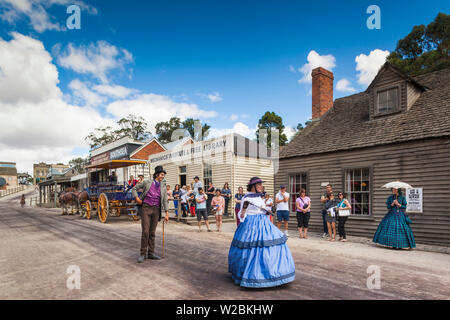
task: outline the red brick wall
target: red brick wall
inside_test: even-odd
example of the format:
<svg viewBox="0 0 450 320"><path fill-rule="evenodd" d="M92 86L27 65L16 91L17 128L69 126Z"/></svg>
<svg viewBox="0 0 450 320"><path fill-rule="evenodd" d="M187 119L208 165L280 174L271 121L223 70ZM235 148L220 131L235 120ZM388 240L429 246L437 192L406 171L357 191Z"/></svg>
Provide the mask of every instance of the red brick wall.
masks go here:
<svg viewBox="0 0 450 320"><path fill-rule="evenodd" d="M325 112L333 106L333 82L334 78L333 73L321 67L312 70L312 119L316 119L321 117Z"/></svg>
<svg viewBox="0 0 450 320"><path fill-rule="evenodd" d="M150 155L165 151L156 141L153 141L144 148L132 156L133 160L134 159L148 160L149 155Z"/></svg>

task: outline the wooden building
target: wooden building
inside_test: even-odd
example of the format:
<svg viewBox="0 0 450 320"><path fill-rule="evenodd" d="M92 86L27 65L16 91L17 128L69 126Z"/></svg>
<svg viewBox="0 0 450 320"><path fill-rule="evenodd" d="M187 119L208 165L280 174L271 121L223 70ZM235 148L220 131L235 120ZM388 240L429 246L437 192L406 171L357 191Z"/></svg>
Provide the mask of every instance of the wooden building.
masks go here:
<svg viewBox="0 0 450 320"><path fill-rule="evenodd" d="M59 204L57 199L59 194L69 187L72 187L71 178L79 174L75 168L68 168L63 170L54 169L50 169L50 170L45 180L38 183L39 191L39 205L42 207L49 207L56 208Z"/></svg>
<svg viewBox="0 0 450 320"><path fill-rule="evenodd" d="M199 177L205 188L211 180L215 188L223 188L224 183L228 181L233 196L229 206L229 212L234 214L234 196L238 191L238 187L242 186L246 193L246 185L251 177L258 176L267 182L265 191L273 195L273 183L274 163L269 149L263 148L256 142L237 134L231 134L218 138L190 143L184 139L171 143L175 145L169 146L169 150L157 153L149 156L150 170L153 174L155 166L162 165L167 172L166 179L167 183L173 189L176 184L193 186L195 176Z"/></svg>
<svg viewBox="0 0 450 320"><path fill-rule="evenodd" d="M305 187L312 201L310 231L323 232L320 197L325 191L326 184L331 183L334 192L345 191L352 203L352 213L346 225L348 235L372 237L381 220L387 212L385 202L391 191L380 187L387 182L398 180L406 182L416 188L421 188L420 202L421 208L407 211L413 223L411 225L417 242L450 246L450 68L411 78L387 63L380 70L366 91L333 101L333 74L321 67L312 71L312 101L313 121L295 137L280 153L279 169L275 176L275 185L286 184L291 195L291 227L296 229L295 208L294 203L301 187Z"/></svg>

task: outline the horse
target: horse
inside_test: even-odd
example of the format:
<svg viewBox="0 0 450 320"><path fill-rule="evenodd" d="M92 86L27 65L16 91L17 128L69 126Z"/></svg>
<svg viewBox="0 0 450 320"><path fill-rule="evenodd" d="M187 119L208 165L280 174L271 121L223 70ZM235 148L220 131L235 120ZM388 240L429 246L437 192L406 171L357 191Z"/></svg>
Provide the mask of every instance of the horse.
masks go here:
<svg viewBox="0 0 450 320"><path fill-rule="evenodd" d="M78 208L78 200L75 192L60 192L58 196L59 203L61 208L62 208L62 215L70 214L69 215L74 214L71 212L72 213L67 213L67 207L68 205L72 206L72 212L73 210L73 206L77 206L77 210Z"/></svg>
<svg viewBox="0 0 450 320"><path fill-rule="evenodd" d="M88 192L86 191L81 191L83 192L79 192L76 196L77 196L77 206L78 212L81 207L83 203L84 205L89 198ZM84 218L86 217L86 211L83 216L80 217Z"/></svg>

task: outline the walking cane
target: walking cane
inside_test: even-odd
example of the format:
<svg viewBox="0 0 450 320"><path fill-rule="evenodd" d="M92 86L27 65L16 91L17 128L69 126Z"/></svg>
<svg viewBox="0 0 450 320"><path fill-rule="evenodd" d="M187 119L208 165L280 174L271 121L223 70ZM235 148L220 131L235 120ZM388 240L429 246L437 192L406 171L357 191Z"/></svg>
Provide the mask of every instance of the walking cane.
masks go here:
<svg viewBox="0 0 450 320"><path fill-rule="evenodd" d="M164 242L165 228L164 230L165 221L163 221L162 230L162 258L164 258Z"/></svg>

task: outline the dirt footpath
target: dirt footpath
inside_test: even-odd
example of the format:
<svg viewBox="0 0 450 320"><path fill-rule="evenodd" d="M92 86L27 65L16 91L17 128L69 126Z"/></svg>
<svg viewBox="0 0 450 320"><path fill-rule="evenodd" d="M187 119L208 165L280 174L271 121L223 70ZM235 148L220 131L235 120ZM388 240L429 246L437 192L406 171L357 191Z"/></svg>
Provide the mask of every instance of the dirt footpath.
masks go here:
<svg viewBox="0 0 450 320"><path fill-rule="evenodd" d="M110 219L107 224L102 224L96 219L88 221L75 216L61 216L60 211L26 207L22 209L17 202L1 201L0 206L0 267L0 299L450 299L450 255L416 250L408 251L387 249L366 243L346 242L331 242L312 236L308 239L299 239L292 231L288 243L296 263L296 280L291 284L276 288L255 290L245 289L234 285L227 271L227 257L234 230L234 223L226 224L222 233L197 232L197 227L171 222L165 227L165 259L159 261L147 260L141 264L136 263L140 242L140 223L130 221L127 217ZM157 253L161 254L161 239L162 225L159 224L157 232ZM79 269L80 289L67 288L76 286L75 276ZM378 274L380 281L378 290L375 278Z"/></svg>

